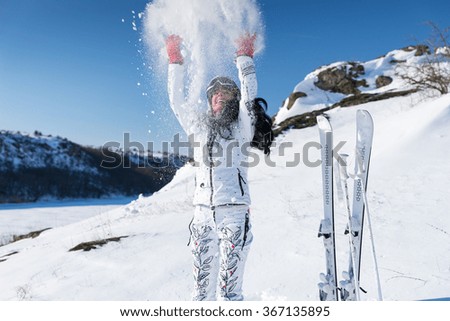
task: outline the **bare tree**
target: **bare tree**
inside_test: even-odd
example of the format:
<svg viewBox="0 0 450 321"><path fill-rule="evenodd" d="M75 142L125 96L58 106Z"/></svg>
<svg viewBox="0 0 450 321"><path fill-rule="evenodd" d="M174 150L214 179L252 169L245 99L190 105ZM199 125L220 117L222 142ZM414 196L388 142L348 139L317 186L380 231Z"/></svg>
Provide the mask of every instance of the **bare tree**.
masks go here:
<svg viewBox="0 0 450 321"><path fill-rule="evenodd" d="M431 22L426 22L432 28L432 34L430 38L426 40L425 45L416 46L417 48L422 47L423 58L420 63L398 65L397 74L408 83L419 89L430 89L437 90L441 95L449 93L450 81L450 47L448 46L448 42L450 27L441 30L435 23Z"/></svg>

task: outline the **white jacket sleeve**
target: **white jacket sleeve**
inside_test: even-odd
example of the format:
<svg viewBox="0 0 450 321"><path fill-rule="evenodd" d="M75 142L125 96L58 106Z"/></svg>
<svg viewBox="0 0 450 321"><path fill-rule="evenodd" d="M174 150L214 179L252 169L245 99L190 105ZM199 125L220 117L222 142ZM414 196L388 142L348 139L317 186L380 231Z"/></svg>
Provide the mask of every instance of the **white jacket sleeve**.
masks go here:
<svg viewBox="0 0 450 321"><path fill-rule="evenodd" d="M252 58L247 56L239 56L236 60L236 65L238 69L239 77L241 85L241 96L239 118L240 128L246 141L252 141L254 134L254 126L256 119L254 112L252 108L253 101L257 96L257 81L254 62Z"/></svg>
<svg viewBox="0 0 450 321"><path fill-rule="evenodd" d="M191 134L196 125L196 120L198 120L196 113L186 102L184 88L185 88L184 77L185 71L183 65L177 64L169 64L168 69L168 92L171 109L172 109L180 124L187 134Z"/></svg>

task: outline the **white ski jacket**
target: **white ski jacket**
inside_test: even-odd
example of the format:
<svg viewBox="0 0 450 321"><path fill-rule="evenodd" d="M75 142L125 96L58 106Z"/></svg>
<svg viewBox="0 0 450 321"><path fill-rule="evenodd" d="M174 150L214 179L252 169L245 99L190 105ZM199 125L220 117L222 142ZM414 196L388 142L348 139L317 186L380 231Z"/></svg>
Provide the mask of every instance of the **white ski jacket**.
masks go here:
<svg viewBox="0 0 450 321"><path fill-rule="evenodd" d="M200 112L198 106L186 103L184 92L185 85L184 80L185 69L183 65L175 64L169 64L168 77L168 90L171 107L184 130L194 141L194 159L197 167L195 185L194 205L201 205L213 207L224 205L242 204L250 205L250 197L247 176L250 145L254 134L255 115L251 107L257 93L257 83L253 58L246 56L238 56L236 61L241 87L241 99L238 119L232 126L231 139L225 139L217 135L214 139L214 144L208 143L208 139L212 139L211 132L206 123L207 109Z"/></svg>

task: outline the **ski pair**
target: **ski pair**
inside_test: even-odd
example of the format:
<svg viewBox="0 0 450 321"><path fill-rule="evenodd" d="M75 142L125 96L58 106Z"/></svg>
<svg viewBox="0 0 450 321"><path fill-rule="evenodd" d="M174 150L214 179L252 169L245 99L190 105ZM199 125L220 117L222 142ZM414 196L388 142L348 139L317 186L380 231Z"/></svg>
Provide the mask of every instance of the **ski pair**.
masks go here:
<svg viewBox="0 0 450 321"><path fill-rule="evenodd" d="M321 301L335 301L339 300L338 289L341 289L340 299L346 301L359 300L362 241L363 232L364 214L368 209L366 193L368 172L373 136L373 119L366 110L357 110L357 122L355 156L355 174L351 176L355 181L353 193L353 207L350 211L350 205L347 181L350 177L346 167L347 155L334 155L339 156L337 176L339 187L343 192L347 212L348 224L346 232L349 236L349 264L348 271L343 271L343 278L338 287L337 278L336 249L334 221L334 204L333 131L330 123L325 116L317 116L321 144L324 218L321 222L318 235L323 238L326 261L326 273L320 273L319 294ZM381 292L371 225L369 213L367 213L369 229L372 246L372 251L378 286L378 298L381 299Z"/></svg>

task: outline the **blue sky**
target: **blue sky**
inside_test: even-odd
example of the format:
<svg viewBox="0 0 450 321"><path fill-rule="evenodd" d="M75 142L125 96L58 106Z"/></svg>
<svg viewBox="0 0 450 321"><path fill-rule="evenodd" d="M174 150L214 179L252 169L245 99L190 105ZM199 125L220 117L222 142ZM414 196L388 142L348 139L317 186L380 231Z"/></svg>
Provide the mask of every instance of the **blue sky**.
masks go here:
<svg viewBox="0 0 450 321"><path fill-rule="evenodd" d="M60 135L81 144L99 146L109 141L123 142L123 133L130 133L131 140L143 143L154 141L156 150L162 140L169 140L179 129L174 117L169 110L167 97L152 86L149 75L143 72L145 60L142 53L143 46L140 40L140 22L136 14L143 11L148 0L0 0L0 129L32 132L37 129L45 134ZM423 23L430 20L443 28L450 25L450 1L440 0L419 1L309 0L260 0L266 31L266 49L256 60L260 95L269 101L271 115L275 114L283 101L305 76L319 66L342 60L367 60L375 58L389 51L422 41L430 36L431 29ZM136 21L138 32L132 29L132 20Z"/></svg>

